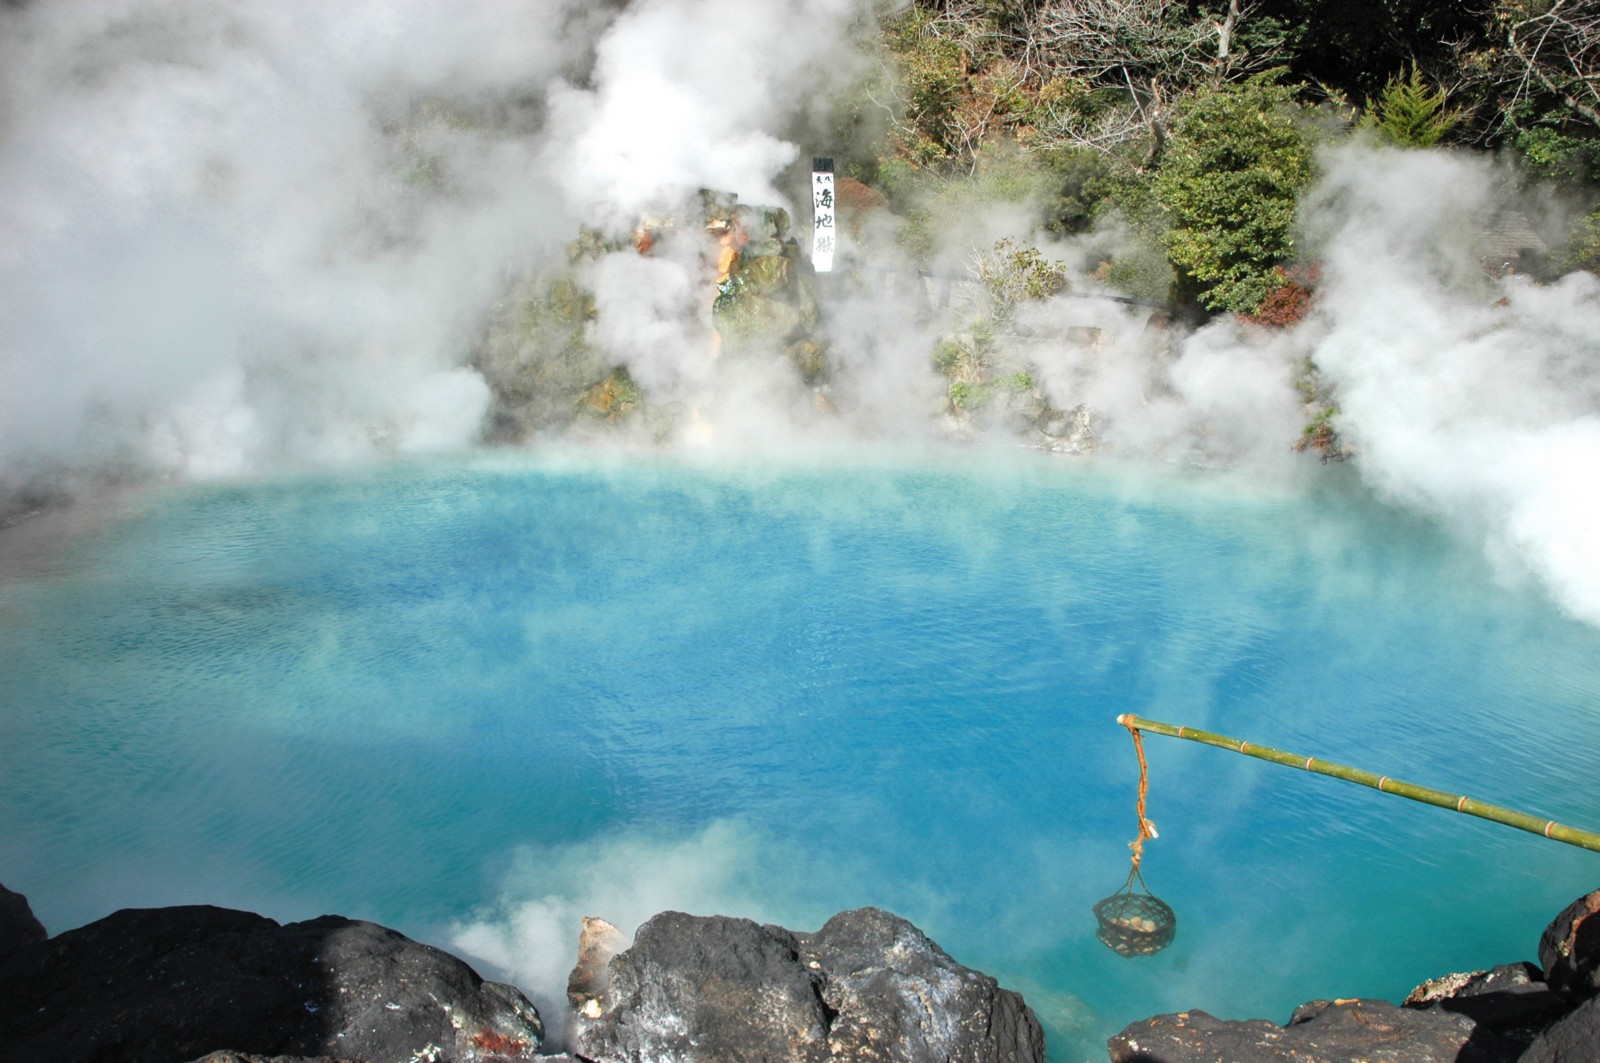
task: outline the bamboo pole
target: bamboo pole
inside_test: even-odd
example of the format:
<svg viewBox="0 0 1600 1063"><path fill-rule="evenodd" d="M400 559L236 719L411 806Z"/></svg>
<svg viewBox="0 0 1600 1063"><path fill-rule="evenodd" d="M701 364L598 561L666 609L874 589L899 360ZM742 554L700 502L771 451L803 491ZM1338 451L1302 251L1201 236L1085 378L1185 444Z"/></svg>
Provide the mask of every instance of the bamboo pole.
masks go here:
<svg viewBox="0 0 1600 1063"><path fill-rule="evenodd" d="M1337 778L1417 801L1451 809L1537 834L1549 839L1600 852L1600 835L1471 798L1428 788L1347 766L1251 743L1227 736L1125 714L1117 717L1117 722L1135 733L1142 731L1198 742L1275 763Z"/></svg>

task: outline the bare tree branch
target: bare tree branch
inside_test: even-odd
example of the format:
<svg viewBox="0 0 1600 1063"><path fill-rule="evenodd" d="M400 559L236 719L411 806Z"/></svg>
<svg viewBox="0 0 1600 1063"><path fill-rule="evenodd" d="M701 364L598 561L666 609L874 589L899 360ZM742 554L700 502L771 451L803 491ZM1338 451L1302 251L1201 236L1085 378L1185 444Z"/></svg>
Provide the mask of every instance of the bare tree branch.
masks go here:
<svg viewBox="0 0 1600 1063"><path fill-rule="evenodd" d="M1595 0L1511 0L1502 9L1508 17L1507 44L1514 60L1512 104L1525 99L1533 82L1560 99L1573 111L1600 130L1600 3Z"/></svg>

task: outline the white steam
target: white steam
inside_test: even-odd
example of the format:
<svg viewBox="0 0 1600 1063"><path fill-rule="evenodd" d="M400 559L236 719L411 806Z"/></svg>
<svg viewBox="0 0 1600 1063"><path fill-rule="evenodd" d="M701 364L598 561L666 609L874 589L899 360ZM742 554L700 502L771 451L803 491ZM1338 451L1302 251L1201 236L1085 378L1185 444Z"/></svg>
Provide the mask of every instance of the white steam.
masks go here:
<svg viewBox="0 0 1600 1063"><path fill-rule="evenodd" d="M641 211L674 203L702 187L735 194L745 202L787 205L771 181L799 155L799 148L774 134L815 95L826 96L835 80L854 66L845 35L857 6L854 0L813 0L807 3L750 3L743 0L640 0L621 13L600 42L592 89L562 85L552 94L551 161L574 201L582 205L589 220L629 227Z"/></svg>
<svg viewBox="0 0 1600 1063"><path fill-rule="evenodd" d="M773 178L799 151L770 131L796 110L802 79L822 92L821 63L846 31L853 2L821 0L802 5L659 2L597 7L572 0L413 0L357 5L169 0L66 0L0 12L0 466L6 486L83 465L193 475L237 473L285 462L344 460L393 450L461 447L479 439L490 391L466 367L476 332L509 277L561 248L581 218L613 220L707 185L770 202ZM661 293L629 282L644 309L622 307L613 334L662 301ZM648 348L659 378L677 370Z"/></svg>
<svg viewBox="0 0 1600 1063"><path fill-rule="evenodd" d="M782 207L796 161L833 145L803 143L799 130L825 128L829 102L868 62L853 42L867 10L856 0L582 3L578 0L411 0L355 5L229 0L61 0L0 10L0 493L75 468L204 477L401 451L459 448L480 440L493 395L471 363L486 320L512 279L535 275L587 221L618 235L647 210L679 208L703 187ZM1307 199L1308 249L1324 268L1316 314L1293 333L1270 333L1221 319L1190 336L1151 323L1151 311L1102 300L1083 246L1041 245L1076 267L1072 295L1027 306L1000 340L998 371L1027 373L1054 412L1091 411L1104 450L1165 461L1288 470L1303 413L1292 385L1296 367L1311 354L1341 403L1339 423L1369 481L1385 496L1467 530L1511 572L1534 573L1573 614L1600 624L1600 503L1586 486L1600 453L1600 283L1585 273L1548 285L1484 277L1480 235L1512 190L1481 157L1352 145L1323 156L1324 181ZM589 338L691 436L736 446L821 435L938 438L947 385L928 358L939 337L969 326L958 303L935 299L892 243L892 218L858 218L842 261L865 269L818 280L831 381L819 397L784 360L718 359L710 325L710 245L690 234L649 260L618 251L584 268L598 314ZM959 213L933 259L948 274L999 235L1035 242L1016 203ZM1038 432L1014 407L973 419L1000 440Z"/></svg>
<svg viewBox="0 0 1600 1063"><path fill-rule="evenodd" d="M1600 501L1592 488L1600 454L1600 282L1590 273L1576 273L1545 286L1519 276L1491 279L1502 263L1483 259L1497 211L1515 206L1505 173L1483 158L1448 153L1387 151L1358 145L1324 157L1326 176L1307 206L1324 273L1317 315L1301 336L1337 392L1343 436L1358 449L1361 475L1386 497L1424 511L1479 539L1509 575L1532 573L1574 616L1600 624Z"/></svg>
<svg viewBox="0 0 1600 1063"><path fill-rule="evenodd" d="M810 869L782 866L795 859L748 827L733 821L717 821L690 836L664 837L636 832L564 846L520 846L501 884L501 896L495 907L449 930L450 948L495 970L527 992L549 1024L552 1041L560 1045L566 1006L566 980L576 961L578 938L584 916L596 916L613 923L628 937L657 912L672 910L704 915L736 913L742 917L789 926L812 926L827 915L795 894L785 895L779 882L807 883L818 896L825 892Z"/></svg>
<svg viewBox="0 0 1600 1063"><path fill-rule="evenodd" d="M458 446L475 440L488 389L458 371L479 307L495 293L508 257L537 248L567 227L558 205L545 193L534 145L491 126L448 121L425 105L438 96L462 110L542 82L563 60L561 4L399 2L372 6L147 2L34 4L5 14L4 94L9 103L0 154L0 456L12 476L37 466L104 460L194 474L237 472L267 463L417 446Z"/></svg>

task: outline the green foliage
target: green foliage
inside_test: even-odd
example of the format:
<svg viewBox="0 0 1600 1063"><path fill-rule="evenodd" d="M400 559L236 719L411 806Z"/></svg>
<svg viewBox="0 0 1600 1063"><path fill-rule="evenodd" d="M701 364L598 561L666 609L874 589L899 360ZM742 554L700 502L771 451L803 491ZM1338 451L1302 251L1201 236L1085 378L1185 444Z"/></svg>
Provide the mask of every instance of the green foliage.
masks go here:
<svg viewBox="0 0 1600 1063"><path fill-rule="evenodd" d="M932 13L915 5L885 22L885 41L898 69L899 96L905 113L896 130L896 153L915 166L922 167L941 162L959 153L957 112L967 92L967 65L965 52L957 42L931 32Z"/></svg>
<svg viewBox="0 0 1600 1063"><path fill-rule="evenodd" d="M1087 148L1055 147L1033 153L1044 174L1045 198L1043 202L1044 224L1048 231L1061 235L1073 235L1087 231L1100 213L1100 206L1110 189L1111 164L1104 154Z"/></svg>
<svg viewBox="0 0 1600 1063"><path fill-rule="evenodd" d="M933 356L933 361L936 369L942 374L948 376L955 376L966 353L965 349L956 341L949 337L944 337L936 346Z"/></svg>
<svg viewBox="0 0 1600 1063"><path fill-rule="evenodd" d="M1292 445L1295 450L1303 452L1309 451L1319 454L1324 464L1330 460L1343 461L1348 455L1338 430L1339 407L1314 360L1307 356L1300 365L1294 380L1294 386L1301 398L1308 417L1299 437Z"/></svg>
<svg viewBox="0 0 1600 1063"><path fill-rule="evenodd" d="M1020 302L1046 298L1066 288L1066 274L1063 265L1048 259L1036 248L1005 239L975 256L971 268L987 296L965 332L943 337L932 354L936 369L949 380L947 392L951 410L972 412L988 404L997 394L1025 394L1034 390L1034 379L1029 372L1013 363L1005 368L998 338Z"/></svg>
<svg viewBox="0 0 1600 1063"><path fill-rule="evenodd" d="M1344 460L1347 456L1337 425L1339 408L1335 403L1319 407L1302 429L1301 437L1293 444L1294 449L1304 452L1311 451L1320 454L1323 462Z"/></svg>
<svg viewBox="0 0 1600 1063"><path fill-rule="evenodd" d="M975 257L972 267L973 273L989 294L991 319L998 324L1010 319L1018 305L1025 301L1047 298L1066 289L1068 285L1064 265L1048 259L1035 247L1019 245L1008 237L997 242L992 249Z"/></svg>
<svg viewBox="0 0 1600 1063"><path fill-rule="evenodd" d="M1600 208L1587 214L1575 227L1561 257L1560 264L1564 270L1586 270L1600 274Z"/></svg>
<svg viewBox="0 0 1600 1063"><path fill-rule="evenodd" d="M1600 142L1586 129L1574 126L1563 109L1535 111L1531 108L1513 108L1506 116L1507 124L1515 129L1510 141L1529 172L1539 179L1561 182L1600 182Z"/></svg>
<svg viewBox="0 0 1600 1063"><path fill-rule="evenodd" d="M1297 121L1293 90L1261 78L1199 92L1179 105L1168 147L1155 182L1155 194L1172 221L1165 241L1172 262L1204 286L1199 301L1214 310L1248 313L1256 311L1268 292L1280 284L1272 268L1292 258L1296 196L1312 177L1311 146Z"/></svg>
<svg viewBox="0 0 1600 1063"><path fill-rule="evenodd" d="M979 408L986 403L991 393L991 388L966 381L954 381L949 385L948 394L951 405L959 409L972 410Z"/></svg>
<svg viewBox="0 0 1600 1063"><path fill-rule="evenodd" d="M949 176L930 170L914 170L886 158L879 170L888 180L881 181L895 208L908 222L898 237L903 247L920 258L931 255L941 233L956 230L969 218L998 203L1042 206L1051 202L1052 174L1040 161L1006 140L994 140L984 145L968 171Z"/></svg>
<svg viewBox="0 0 1600 1063"><path fill-rule="evenodd" d="M1435 146L1460 123L1460 114L1445 110L1446 94L1443 90L1431 89L1416 67L1412 66L1409 74L1403 77L1397 74L1388 81L1378 100L1371 105L1361 124L1391 144L1408 148L1425 148Z"/></svg>

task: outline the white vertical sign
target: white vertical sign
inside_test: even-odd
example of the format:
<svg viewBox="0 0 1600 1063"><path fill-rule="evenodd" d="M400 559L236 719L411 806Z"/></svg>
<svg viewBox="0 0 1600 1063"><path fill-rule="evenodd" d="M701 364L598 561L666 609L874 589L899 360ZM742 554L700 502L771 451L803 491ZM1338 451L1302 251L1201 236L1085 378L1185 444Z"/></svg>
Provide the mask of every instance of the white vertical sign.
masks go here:
<svg viewBox="0 0 1600 1063"><path fill-rule="evenodd" d="M834 254L837 246L833 162L831 158L818 157L813 160L812 194L814 211L814 235L812 259L816 272L831 272Z"/></svg>

